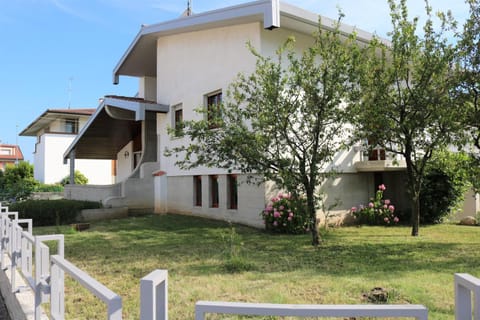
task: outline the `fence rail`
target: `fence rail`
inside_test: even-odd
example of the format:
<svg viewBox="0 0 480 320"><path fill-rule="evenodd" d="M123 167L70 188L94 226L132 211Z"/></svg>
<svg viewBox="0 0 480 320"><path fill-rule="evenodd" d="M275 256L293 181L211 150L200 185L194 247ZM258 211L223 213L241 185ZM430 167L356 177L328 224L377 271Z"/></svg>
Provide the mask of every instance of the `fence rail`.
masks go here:
<svg viewBox="0 0 480 320"><path fill-rule="evenodd" d="M428 320L428 310L423 305L313 305L279 304L249 303L221 302L200 301L196 303L195 312L195 320L204 320L207 313L233 314L238 315L261 316L283 316L306 317L413 317L418 320Z"/></svg>

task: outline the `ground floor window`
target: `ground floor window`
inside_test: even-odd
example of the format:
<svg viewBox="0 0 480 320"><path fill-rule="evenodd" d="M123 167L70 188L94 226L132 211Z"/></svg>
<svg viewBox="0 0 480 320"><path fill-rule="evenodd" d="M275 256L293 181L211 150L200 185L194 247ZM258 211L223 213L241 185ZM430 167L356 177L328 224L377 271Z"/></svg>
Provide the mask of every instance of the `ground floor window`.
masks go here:
<svg viewBox="0 0 480 320"><path fill-rule="evenodd" d="M201 176L195 176L193 177L194 187L194 205L197 206L202 206L202 181Z"/></svg>
<svg viewBox="0 0 480 320"><path fill-rule="evenodd" d="M231 174L227 176L227 204L229 209L238 209L238 201L237 180L237 175Z"/></svg>
<svg viewBox="0 0 480 320"><path fill-rule="evenodd" d="M218 176L216 175L210 175L209 178L210 199L210 207L214 208L218 208L219 206L219 193L218 180Z"/></svg>

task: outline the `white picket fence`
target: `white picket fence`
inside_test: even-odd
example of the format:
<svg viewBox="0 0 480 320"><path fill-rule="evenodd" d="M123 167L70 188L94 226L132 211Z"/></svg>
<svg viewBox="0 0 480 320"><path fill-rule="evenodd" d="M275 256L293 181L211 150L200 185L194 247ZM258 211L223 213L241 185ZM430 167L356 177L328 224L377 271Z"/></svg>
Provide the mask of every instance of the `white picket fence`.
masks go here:
<svg viewBox="0 0 480 320"><path fill-rule="evenodd" d="M18 219L18 212L8 212L8 207L3 207L0 202L0 241L1 267L3 271L10 272L11 289L14 294L24 290L17 280L15 272L19 272L34 294L35 313L34 320L41 320L42 304L50 303L50 319L65 319L64 296L64 278L65 272L107 305L107 320L122 320L122 299L115 293L64 258L64 235L52 235L32 236L32 219ZM249 303L198 301L195 306L195 320L204 320L207 314L224 314L258 316L328 317L367 317L389 318L408 317L420 320L428 320L428 309L422 305L312 305ZM155 270L140 280L140 320L168 320L168 270ZM468 274L454 274L455 290L455 320L480 320L480 280ZM52 255L48 246L44 242L57 241L57 253Z"/></svg>

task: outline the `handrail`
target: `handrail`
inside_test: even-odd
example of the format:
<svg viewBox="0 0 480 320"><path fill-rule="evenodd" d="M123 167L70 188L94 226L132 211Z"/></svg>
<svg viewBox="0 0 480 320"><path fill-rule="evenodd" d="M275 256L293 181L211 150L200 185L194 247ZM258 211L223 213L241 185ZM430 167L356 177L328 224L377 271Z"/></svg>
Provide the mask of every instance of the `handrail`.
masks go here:
<svg viewBox="0 0 480 320"><path fill-rule="evenodd" d="M108 319L113 320L120 320L122 317L122 305L121 298L115 293L83 271L81 270L71 263L58 255L52 255L50 259L52 264L51 291L51 315L53 319L63 319L63 300L63 290L56 290L60 287L56 280L56 275L62 270L68 274L97 297L107 304L108 310Z"/></svg>
<svg viewBox="0 0 480 320"><path fill-rule="evenodd" d="M426 307L422 305L311 305L252 303L220 302L202 301L198 301L195 307L195 320L205 320L205 313L214 313L244 315L267 316L285 316L308 317L413 317L418 320L428 320L428 311Z"/></svg>

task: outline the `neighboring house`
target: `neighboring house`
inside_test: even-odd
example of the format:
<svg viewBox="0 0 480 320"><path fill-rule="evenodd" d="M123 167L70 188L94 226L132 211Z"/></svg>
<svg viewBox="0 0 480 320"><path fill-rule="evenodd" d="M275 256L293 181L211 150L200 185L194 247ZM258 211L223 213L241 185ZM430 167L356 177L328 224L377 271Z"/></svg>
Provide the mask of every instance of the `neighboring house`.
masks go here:
<svg viewBox="0 0 480 320"><path fill-rule="evenodd" d="M4 171L7 164L15 164L19 162L17 161L23 161L24 159L23 155L18 145L4 144L0 144L0 170Z"/></svg>
<svg viewBox="0 0 480 320"><path fill-rule="evenodd" d="M64 163L63 154L96 109L48 109L23 130L20 134L22 136L32 136L37 138L34 154L34 178L42 183L51 184L60 182L64 177L68 176L70 172L68 163ZM77 160L75 164L77 169L88 178L89 184L110 184L114 182L114 172L112 172L112 161L96 160Z"/></svg>
<svg viewBox="0 0 480 320"><path fill-rule="evenodd" d="M193 111L200 105L213 105L220 100L239 72L248 73L255 71L256 59L245 45L249 41L262 55L274 55L276 48L290 36L295 36L298 50L303 50L313 43L312 33L318 29L319 15L274 0L262 0L185 17L148 26L143 26L114 69L113 81L118 84L120 76L131 76L139 78L139 94L136 98L105 96L95 113L64 154L65 159L116 159L118 183L108 188L68 186L66 196L73 199L102 201L106 207L128 206L130 210L181 213L228 220L259 227L263 225L260 213L276 189L268 183L259 186L246 184L244 175L213 168L198 168L186 171L175 166L176 156L166 157L163 150L188 142L185 137L171 137L166 129L176 127L184 120L197 119L201 116ZM401 210L408 210L408 202L404 191L405 163L402 159L393 159L382 150L376 150L370 154L364 152L365 148L361 144L338 154L332 165L341 174L321 186L329 203L339 202L332 214L345 215L352 206L367 202L374 194L378 185L384 183L388 188L385 194ZM358 40L362 42L370 40L372 35L356 28ZM333 21L322 16L322 27L331 28ZM354 28L342 24L341 31L348 35Z"/></svg>

